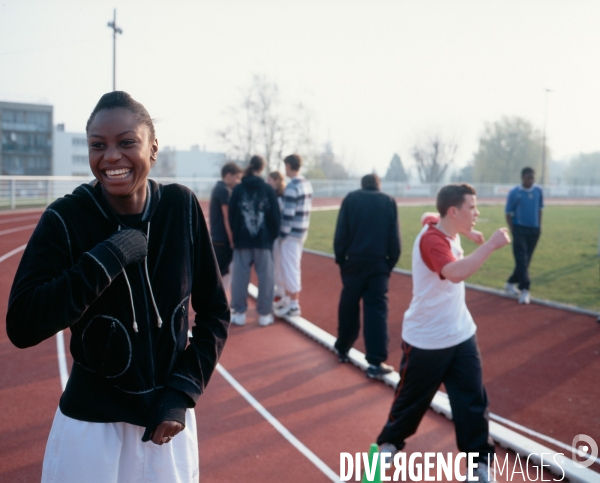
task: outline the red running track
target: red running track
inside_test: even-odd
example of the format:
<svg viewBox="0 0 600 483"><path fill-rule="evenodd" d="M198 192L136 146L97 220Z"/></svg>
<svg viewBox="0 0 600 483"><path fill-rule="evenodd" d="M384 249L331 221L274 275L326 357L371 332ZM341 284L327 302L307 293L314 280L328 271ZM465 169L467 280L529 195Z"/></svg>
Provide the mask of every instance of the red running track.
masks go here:
<svg viewBox="0 0 600 483"><path fill-rule="evenodd" d="M510 300L469 292L469 303L478 324L486 381L493 411L568 442L580 430L598 439L598 418L590 409L598 394L598 357L591 357L599 345L598 330L593 319L534 306L520 307ZM334 472L339 470L340 452L366 451L383 424L392 399L392 390L380 383L368 380L356 367L339 364L333 354L281 321L267 328L259 328L252 308L245 328L232 327L221 363L270 413ZM280 482L331 481L277 431L216 371L197 407L202 482ZM15 349L7 339L4 326L0 333L0 481L21 482L39 481L45 442L61 393L55 338L27 350ZM303 281L302 305L305 317L335 333L336 307L340 287L339 276L332 259L306 254L303 261ZM456 451L452 423L430 411L407 446L407 451ZM399 359L399 330L402 313L409 298L411 278L394 273L390 293L391 362L396 366ZM0 224L0 257L27 242L31 228L2 235L2 231L27 225L31 219ZM8 294L21 253L0 262L1 317L4 324ZM26 214L0 215L0 222L21 217ZM523 481L519 474L513 481Z"/></svg>

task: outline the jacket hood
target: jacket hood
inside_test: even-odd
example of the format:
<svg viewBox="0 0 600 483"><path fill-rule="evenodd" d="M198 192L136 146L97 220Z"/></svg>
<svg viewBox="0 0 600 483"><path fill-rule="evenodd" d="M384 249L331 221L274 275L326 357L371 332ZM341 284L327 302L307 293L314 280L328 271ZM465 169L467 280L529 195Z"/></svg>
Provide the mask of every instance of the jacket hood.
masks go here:
<svg viewBox="0 0 600 483"><path fill-rule="evenodd" d="M76 188L72 194L65 196L76 199L78 203L85 204L89 206L101 216L120 225L121 221L102 195L102 186L96 179L87 184L83 184ZM151 219L158 206L161 196L161 186L153 180L147 179L147 196L142 217L142 221L146 222Z"/></svg>
<svg viewBox="0 0 600 483"><path fill-rule="evenodd" d="M249 175L242 178L242 184L247 188L253 190L259 189L261 187L265 184L265 181L260 177L253 175Z"/></svg>

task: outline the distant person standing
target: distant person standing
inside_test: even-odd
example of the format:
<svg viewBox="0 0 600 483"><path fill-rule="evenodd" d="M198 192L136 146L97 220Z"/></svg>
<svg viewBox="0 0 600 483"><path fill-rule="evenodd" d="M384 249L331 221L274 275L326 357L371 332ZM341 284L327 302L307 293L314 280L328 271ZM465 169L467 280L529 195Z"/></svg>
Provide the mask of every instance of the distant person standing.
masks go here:
<svg viewBox="0 0 600 483"><path fill-rule="evenodd" d="M285 296L285 291L283 279L283 274L281 266L281 255L280 240L279 238L274 241L273 248L273 252L275 277L274 298L274 310L280 307L281 302ZM278 204L281 212L283 212L283 206L284 204L283 197L286 184L284 177L280 171L274 171L268 174L267 182L276 192Z"/></svg>
<svg viewBox="0 0 600 483"><path fill-rule="evenodd" d="M535 178L535 171L529 167L524 167L521 173L522 184L512 189L508 194L505 211L506 219L513 236L513 253L515 261L515 269L505 285L505 290L511 295L518 297L519 304L530 304L530 280L528 270L533 253L541 233L542 210L544 205L543 200L543 192L540 186L534 184ZM518 284L518 290L514 285Z"/></svg>
<svg viewBox="0 0 600 483"><path fill-rule="evenodd" d="M229 267L233 257L233 237L229 222L229 202L233 188L240 183L241 179L242 169L235 163L231 162L224 165L221 170L222 179L218 181L212 190L209 209L210 215L210 229L211 239L226 291L229 287L231 278L229 275Z"/></svg>
<svg viewBox="0 0 600 483"><path fill-rule="evenodd" d="M297 154L291 154L284 159L286 174L290 179L284 191L284 205L280 232L279 237L280 242L282 277L285 289L285 296L275 311L276 315L280 317L287 316L299 316L301 312L299 302L299 294L301 290L301 260L303 248L308 232L313 190L310 182L299 174L302 164L302 158Z"/></svg>
<svg viewBox="0 0 600 483"><path fill-rule="evenodd" d="M360 326L360 300L363 299L363 331L366 348L366 358L369 363L366 377L379 379L384 375L393 371L393 367L383 363L388 357L388 340L387 319L388 309L387 296L390 273L399 259L401 251L400 234L396 202L392 197L381 192L379 179L376 174L363 176L360 189L352 192L343 200L337 222L334 240L334 247L336 262L340 267L343 286L338 309L338 337L335 346L341 362L348 362L348 353L359 334Z"/></svg>
<svg viewBox="0 0 600 483"><path fill-rule="evenodd" d="M231 307L234 312L231 318L231 323L242 327L246 322L247 299L251 268L254 264L258 280L258 291L257 308L260 326L267 326L273 323L272 307L274 286L274 268L272 251L273 243L277 238L280 226L280 212L275 192L260 176L265 166L264 158L254 155L250 160L240 184L234 188L229 204L229 219L233 237L234 246L231 297Z"/></svg>

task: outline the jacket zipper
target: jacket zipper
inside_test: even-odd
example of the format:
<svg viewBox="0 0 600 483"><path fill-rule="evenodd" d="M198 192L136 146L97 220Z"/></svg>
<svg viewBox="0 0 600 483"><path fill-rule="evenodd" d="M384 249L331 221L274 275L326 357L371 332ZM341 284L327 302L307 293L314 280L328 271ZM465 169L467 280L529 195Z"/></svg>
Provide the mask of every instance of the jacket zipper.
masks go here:
<svg viewBox="0 0 600 483"><path fill-rule="evenodd" d="M144 272L141 264L137 264L140 272L142 288L144 298L146 317L149 348L149 357L150 367L152 379L152 386L153 390L156 386L155 379L154 357L153 344L152 332L153 326L150 317L150 313L153 312L150 308L148 301L146 282Z"/></svg>

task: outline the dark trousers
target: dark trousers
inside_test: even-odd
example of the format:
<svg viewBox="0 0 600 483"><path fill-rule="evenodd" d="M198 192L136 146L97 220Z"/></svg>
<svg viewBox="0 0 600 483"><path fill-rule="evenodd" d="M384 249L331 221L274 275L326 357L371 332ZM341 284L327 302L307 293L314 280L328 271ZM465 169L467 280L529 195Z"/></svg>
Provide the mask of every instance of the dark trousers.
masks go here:
<svg viewBox="0 0 600 483"><path fill-rule="evenodd" d="M212 240L212 242L219 269L222 277L229 273L229 266L232 260L233 256L233 251L228 242L221 242Z"/></svg>
<svg viewBox="0 0 600 483"><path fill-rule="evenodd" d="M519 226L520 225L513 225L513 237L512 246L515 263L515 268L512 274L508 280L508 283L518 283L519 290L529 290L530 282L528 270L532 257L532 255L538 241L540 234L539 228Z"/></svg>
<svg viewBox="0 0 600 483"><path fill-rule="evenodd" d="M458 449L462 452L480 452L480 457L487 458L486 454L493 454L494 448L489 439L488 422L488 402L486 392L482 382L482 369L480 355L475 335L463 343L449 348L434 350L420 349L403 342L403 354L400 370L400 380L396 390L395 397L387 422L377 439L378 444L391 443L400 449L404 447L405 439L415 433L420 422L440 385L444 383L451 405Z"/></svg>
<svg viewBox="0 0 600 483"><path fill-rule="evenodd" d="M366 349L366 359L370 364L378 365L387 359L388 334L387 325L387 296L389 277L389 267L382 268L376 263L348 260L343 263L341 270L341 275L343 284L338 311L338 338L334 347L341 353L348 352L358 337L360 329L360 300L363 299L363 332Z"/></svg>

